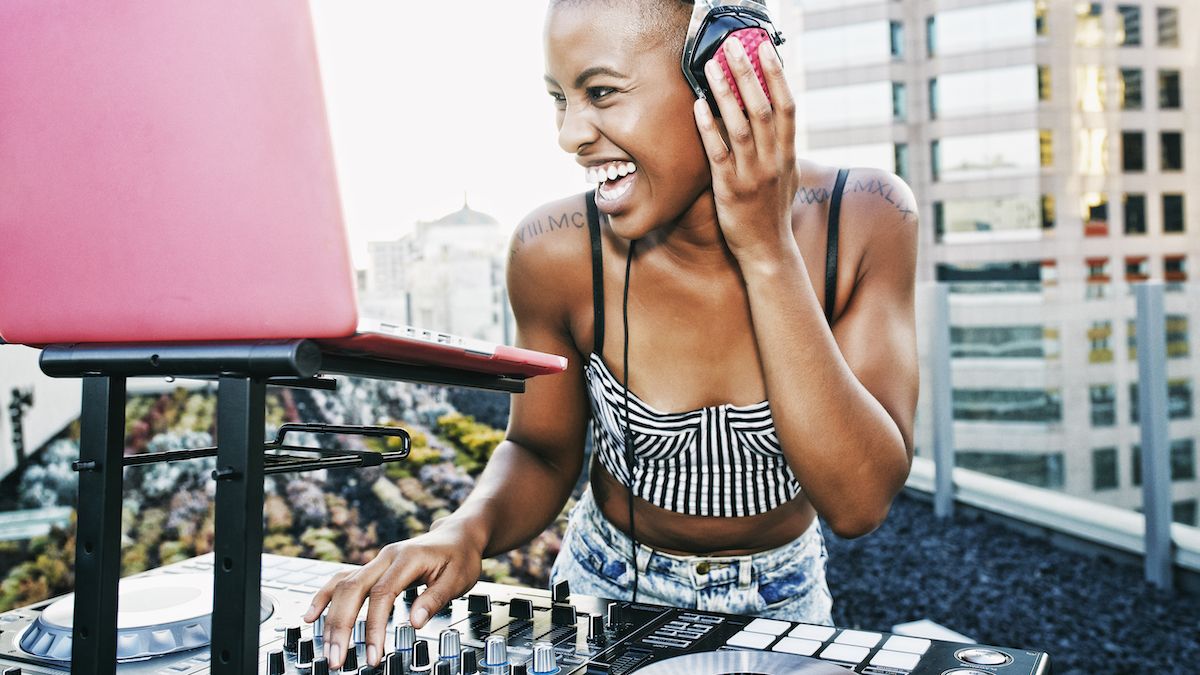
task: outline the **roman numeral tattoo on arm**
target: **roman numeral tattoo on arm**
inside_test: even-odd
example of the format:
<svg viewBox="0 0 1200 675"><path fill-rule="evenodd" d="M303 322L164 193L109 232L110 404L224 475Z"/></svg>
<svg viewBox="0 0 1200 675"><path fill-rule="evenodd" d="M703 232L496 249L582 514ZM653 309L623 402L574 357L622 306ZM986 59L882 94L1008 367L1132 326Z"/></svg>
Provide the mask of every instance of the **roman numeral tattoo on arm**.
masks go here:
<svg viewBox="0 0 1200 675"><path fill-rule="evenodd" d="M852 188L852 192L865 192L869 194L876 194L894 206L904 219L915 218L916 214L910 205L903 202L899 195L893 195L895 185L885 183L878 179L871 179L864 182L856 179Z"/></svg>
<svg viewBox="0 0 1200 675"><path fill-rule="evenodd" d="M518 255L519 251L534 239L548 233L565 230L587 228L587 222L586 215L581 211L564 212L559 215L553 214L531 218L521 223L515 233L516 240L511 248L509 256L510 261Z"/></svg>

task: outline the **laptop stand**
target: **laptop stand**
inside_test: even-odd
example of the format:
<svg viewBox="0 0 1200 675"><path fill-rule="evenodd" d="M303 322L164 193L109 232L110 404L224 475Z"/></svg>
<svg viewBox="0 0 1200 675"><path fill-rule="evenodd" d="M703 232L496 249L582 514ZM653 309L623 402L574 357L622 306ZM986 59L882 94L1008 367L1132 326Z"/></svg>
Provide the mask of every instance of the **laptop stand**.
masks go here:
<svg viewBox="0 0 1200 675"><path fill-rule="evenodd" d="M51 377L79 377L83 380L78 496L72 672L84 675L112 675L116 672L117 596L119 574L123 466L215 455L214 605L212 615L211 672L229 675L255 673L259 670L259 598L261 582L263 479L266 474L397 460L408 454L408 433L383 427L339 427L323 425L285 425L272 443L265 442L265 393L267 385L330 388L331 382L316 376L341 374L379 379L462 386L517 393L524 392L524 379L444 368L409 365L368 358L324 353L311 339L181 344L82 344L45 346L39 360L42 371ZM132 377L180 377L218 380L217 447L157 454L154 459L124 458L126 379ZM297 431L401 436L404 449L385 454L322 450L319 457L301 455L318 449L284 444L286 433ZM267 454L263 449L284 450L282 455Z"/></svg>

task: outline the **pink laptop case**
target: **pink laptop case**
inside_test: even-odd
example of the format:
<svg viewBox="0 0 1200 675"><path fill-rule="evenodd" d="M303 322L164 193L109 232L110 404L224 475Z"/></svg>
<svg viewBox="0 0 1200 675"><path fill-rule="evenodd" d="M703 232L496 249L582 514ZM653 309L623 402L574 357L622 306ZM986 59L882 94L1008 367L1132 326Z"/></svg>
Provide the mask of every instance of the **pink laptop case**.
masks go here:
<svg viewBox="0 0 1200 675"><path fill-rule="evenodd" d="M206 0L194 2L111 0L5 0L0 3L0 337L11 343L154 341L348 336L357 323L352 267L345 239L308 5L300 0Z"/></svg>

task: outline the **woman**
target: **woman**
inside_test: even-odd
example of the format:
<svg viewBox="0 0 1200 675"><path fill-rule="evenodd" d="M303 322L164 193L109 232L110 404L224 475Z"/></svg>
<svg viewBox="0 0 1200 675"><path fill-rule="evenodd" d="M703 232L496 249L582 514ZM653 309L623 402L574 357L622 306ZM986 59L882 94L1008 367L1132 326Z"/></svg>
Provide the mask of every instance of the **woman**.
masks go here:
<svg viewBox="0 0 1200 675"><path fill-rule="evenodd" d="M386 546L372 562L325 585L304 619L311 622L328 606L325 630L331 667L340 665L358 611L367 598L367 663L380 661L388 616L398 594L414 583L428 584L409 614L416 627L477 580L482 558L520 546L540 533L559 513L582 469L588 421L596 418L590 488L574 511L553 575L569 579L574 592L641 600L831 624L819 514L839 536L856 537L878 528L908 474L918 384L913 303L917 227L914 198L901 179L874 169L850 169L834 200L838 170L794 158L794 102L772 48L760 52L770 100L755 78L740 42L729 40L725 52L747 110L743 113L713 64L706 70L723 117L715 121L705 101L696 101L679 68L680 52L691 6L677 0L552 0L546 21L547 88L558 109L559 141L598 189L541 206L518 227L511 242L507 279L521 347L569 356L567 373L530 380L525 393L513 397L509 428L468 500L427 534ZM826 236L834 201L841 225L835 248Z"/></svg>

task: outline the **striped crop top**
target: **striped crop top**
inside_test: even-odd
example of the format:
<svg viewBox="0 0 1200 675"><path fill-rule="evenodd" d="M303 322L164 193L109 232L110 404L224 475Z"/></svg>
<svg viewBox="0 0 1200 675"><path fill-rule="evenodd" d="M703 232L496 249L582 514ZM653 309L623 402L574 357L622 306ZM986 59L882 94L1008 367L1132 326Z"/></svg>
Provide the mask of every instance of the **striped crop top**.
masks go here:
<svg viewBox="0 0 1200 675"><path fill-rule="evenodd" d="M628 416L632 448L633 481L627 468L625 453L625 389L605 363L601 355L604 336L604 305L600 222L592 193L588 195L587 204L592 253L595 346L584 368L592 419L593 447L601 464L619 483L647 502L676 513L704 516L751 516L767 512L795 498L802 490L785 459L777 437L768 401L742 406L726 404L677 413L660 412L628 391ZM838 225L841 196L848 170L840 169L835 182L828 219L825 288L827 321L832 321L836 284Z"/></svg>

